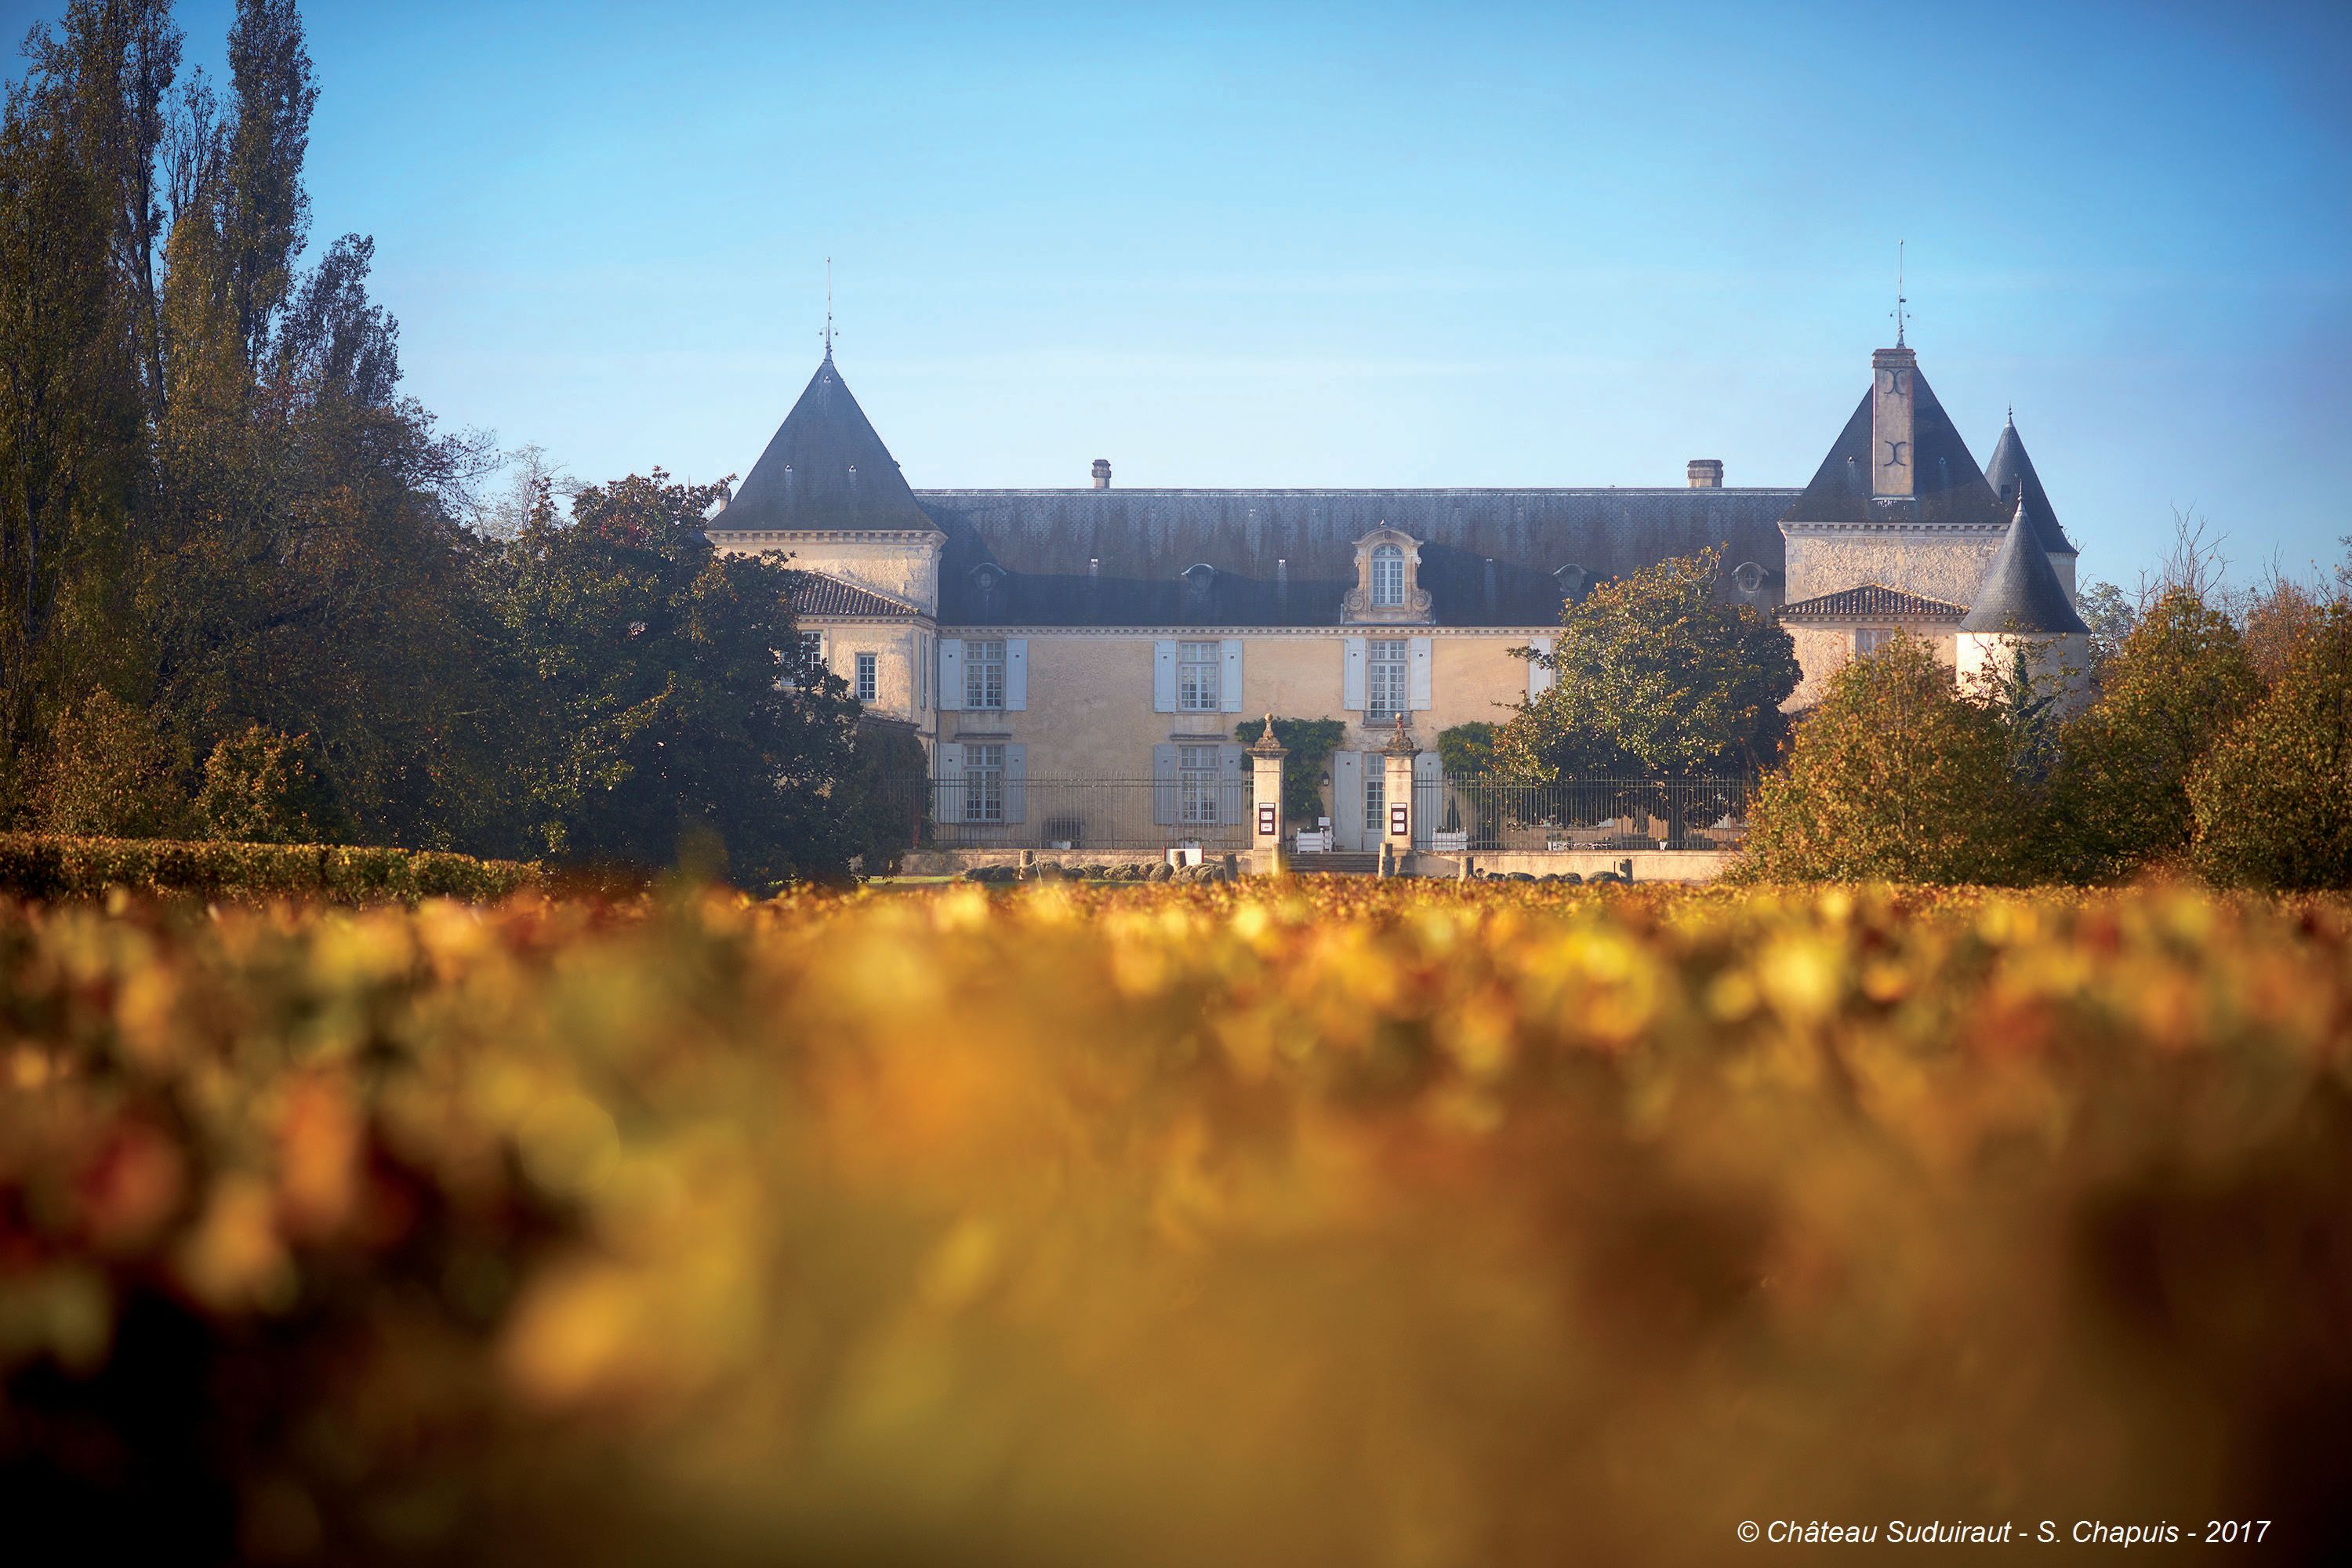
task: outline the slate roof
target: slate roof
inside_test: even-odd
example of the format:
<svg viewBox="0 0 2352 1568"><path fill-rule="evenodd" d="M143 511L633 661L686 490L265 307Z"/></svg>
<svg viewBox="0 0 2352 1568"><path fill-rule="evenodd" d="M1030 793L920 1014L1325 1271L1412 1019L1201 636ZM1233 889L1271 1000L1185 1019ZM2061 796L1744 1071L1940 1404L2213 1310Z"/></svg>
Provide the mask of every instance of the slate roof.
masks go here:
<svg viewBox="0 0 2352 1568"><path fill-rule="evenodd" d="M2046 636L2086 633L2085 628L2037 538L2024 501L2019 501L2009 530L1959 629L1969 632L2011 632Z"/></svg>
<svg viewBox="0 0 2352 1568"><path fill-rule="evenodd" d="M1796 494L1788 489L1191 489L923 490L915 498L945 536L939 618L949 625L1329 626L1339 624L1343 596L1356 585L1354 541L1385 524L1421 541L1419 577L1438 626L1542 626L1557 623L1562 598L1605 579L1711 545L1727 545L1721 596L1741 599L1733 573L1752 561L1777 584L1786 552L1778 521Z"/></svg>
<svg viewBox="0 0 2352 1568"><path fill-rule="evenodd" d="M2043 552L2053 554L2078 554L2076 549L2065 534L2014 425L2013 415L2004 426L1986 471L1986 479L2004 506L2012 508L2021 497Z"/></svg>
<svg viewBox="0 0 2352 1568"><path fill-rule="evenodd" d="M823 616L880 619L913 617L917 612L909 605L823 574L795 569L795 583L788 596L794 616Z"/></svg>
<svg viewBox="0 0 2352 1568"><path fill-rule="evenodd" d="M1966 606L1876 584L1865 584L1810 598L1782 606L1779 616L1782 620L1843 622L1891 620L1957 625L1969 612Z"/></svg>
<svg viewBox="0 0 2352 1568"><path fill-rule="evenodd" d="M828 348L820 366L728 506L709 524L721 530L929 531L931 527L892 457L838 374Z"/></svg>
<svg viewBox="0 0 2352 1568"><path fill-rule="evenodd" d="M1978 524L1996 528L2008 519L2004 509L1923 374L1914 369L1914 497L1874 500L1871 493L1873 424L1872 392L1867 390L1811 482L1786 512L1789 522L1833 522L1913 521L1935 525Z"/></svg>

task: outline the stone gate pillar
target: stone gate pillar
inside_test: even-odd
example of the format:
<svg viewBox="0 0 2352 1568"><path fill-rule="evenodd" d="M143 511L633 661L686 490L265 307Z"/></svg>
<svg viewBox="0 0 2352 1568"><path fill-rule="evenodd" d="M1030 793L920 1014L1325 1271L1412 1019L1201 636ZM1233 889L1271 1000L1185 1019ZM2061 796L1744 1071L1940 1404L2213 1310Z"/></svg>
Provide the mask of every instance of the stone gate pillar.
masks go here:
<svg viewBox="0 0 2352 1568"><path fill-rule="evenodd" d="M1415 809L1413 780L1417 744L1406 726L1404 714L1399 713L1395 731L1383 752L1384 770L1382 845L1398 873L1402 873L1405 857L1412 852L1414 835L1413 813Z"/></svg>
<svg viewBox="0 0 2352 1568"><path fill-rule="evenodd" d="M1265 732L1250 749L1253 772L1253 868L1261 875L1279 876L1285 868L1282 847L1286 826L1283 805L1286 750L1275 737L1271 714L1266 715Z"/></svg>

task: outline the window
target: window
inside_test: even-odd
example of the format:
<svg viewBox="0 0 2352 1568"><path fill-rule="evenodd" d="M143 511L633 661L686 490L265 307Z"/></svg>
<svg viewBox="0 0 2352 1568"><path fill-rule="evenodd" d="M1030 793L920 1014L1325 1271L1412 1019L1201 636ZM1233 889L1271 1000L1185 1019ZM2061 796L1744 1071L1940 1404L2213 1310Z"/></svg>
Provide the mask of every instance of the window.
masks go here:
<svg viewBox="0 0 2352 1568"><path fill-rule="evenodd" d="M873 652L860 652L856 655L856 673L855 692L856 699L862 702L874 702L878 695L878 655Z"/></svg>
<svg viewBox="0 0 2352 1568"><path fill-rule="evenodd" d="M963 820L970 822L1001 822L1004 820L1004 744L966 744L963 763Z"/></svg>
<svg viewBox="0 0 2352 1568"><path fill-rule="evenodd" d="M1220 746L1213 744L1182 744L1178 747L1180 822L1188 825L1214 825L1220 822L1218 795Z"/></svg>
<svg viewBox="0 0 2352 1568"><path fill-rule="evenodd" d="M1372 551L1370 574L1371 605L1375 607L1401 607L1404 603L1404 562L1402 549L1393 544L1381 544Z"/></svg>
<svg viewBox="0 0 2352 1568"><path fill-rule="evenodd" d="M1893 628L1861 628L1854 633L1854 648L1858 657L1874 654L1893 641L1897 634Z"/></svg>
<svg viewBox="0 0 2352 1568"><path fill-rule="evenodd" d="M1367 765L1364 783L1365 823L1370 833L1376 837L1385 836L1385 780L1381 756L1378 753L1367 753Z"/></svg>
<svg viewBox="0 0 2352 1568"><path fill-rule="evenodd" d="M1367 722L1389 721L1406 710L1408 696L1408 679L1409 643L1407 639L1370 639L1366 646L1367 673Z"/></svg>
<svg viewBox="0 0 2352 1568"><path fill-rule="evenodd" d="M785 652L779 652L777 656L779 669L778 687L782 689L797 690L804 679L820 675L825 671L824 632L803 630L798 633L798 654L796 658Z"/></svg>
<svg viewBox="0 0 2352 1568"><path fill-rule="evenodd" d="M1003 710L1005 706L1005 642L1002 639L972 640L965 642L965 708L974 710Z"/></svg>
<svg viewBox="0 0 2352 1568"><path fill-rule="evenodd" d="M1213 712L1220 710L1220 670L1222 659L1221 644L1213 641L1189 641L1179 644L1178 681L1178 710L1189 712Z"/></svg>

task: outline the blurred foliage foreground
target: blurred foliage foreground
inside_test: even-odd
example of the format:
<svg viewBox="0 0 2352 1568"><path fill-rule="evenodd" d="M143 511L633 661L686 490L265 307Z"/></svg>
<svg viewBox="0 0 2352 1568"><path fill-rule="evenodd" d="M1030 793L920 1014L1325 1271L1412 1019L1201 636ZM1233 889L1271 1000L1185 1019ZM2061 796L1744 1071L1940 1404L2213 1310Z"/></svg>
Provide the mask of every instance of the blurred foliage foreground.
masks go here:
<svg viewBox="0 0 2352 1568"><path fill-rule="evenodd" d="M1740 1561L1740 1521L2273 1519L2265 1558L2314 1561L2345 1537L2352 1464L2339 1425L2352 1384L2351 906L2147 889L2097 895L1465 890L1360 882L1326 890L1044 889L613 906L541 901L373 910L0 908L0 1496L14 1549L144 1549L161 1560L1454 1564Z"/></svg>

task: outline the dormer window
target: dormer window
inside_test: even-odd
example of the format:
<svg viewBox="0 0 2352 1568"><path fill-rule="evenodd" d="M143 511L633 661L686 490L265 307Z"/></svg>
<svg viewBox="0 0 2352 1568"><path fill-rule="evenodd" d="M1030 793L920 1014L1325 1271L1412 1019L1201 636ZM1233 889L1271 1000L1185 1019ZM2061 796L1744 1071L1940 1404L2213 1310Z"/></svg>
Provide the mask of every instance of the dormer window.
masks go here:
<svg viewBox="0 0 2352 1568"><path fill-rule="evenodd" d="M1431 620L1431 595L1418 579L1423 562L1421 542L1384 523L1355 542L1356 585L1343 599L1343 620L1349 624L1428 625Z"/></svg>

